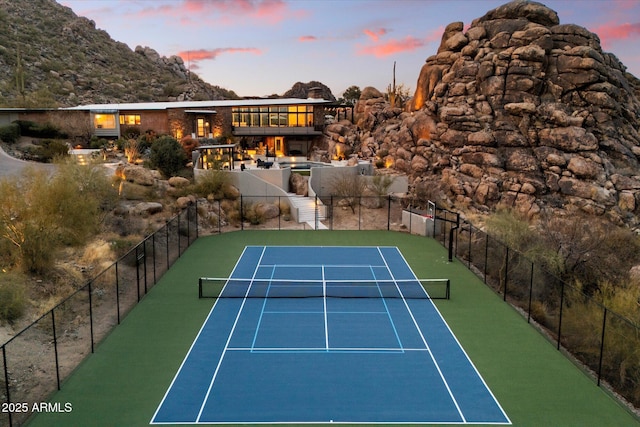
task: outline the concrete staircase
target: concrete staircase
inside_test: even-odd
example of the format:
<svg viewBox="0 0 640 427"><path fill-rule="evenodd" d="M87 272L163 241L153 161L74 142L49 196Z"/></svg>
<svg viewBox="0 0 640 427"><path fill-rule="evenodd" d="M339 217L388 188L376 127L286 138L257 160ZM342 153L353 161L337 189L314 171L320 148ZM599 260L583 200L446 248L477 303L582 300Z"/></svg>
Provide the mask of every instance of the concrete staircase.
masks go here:
<svg viewBox="0 0 640 427"><path fill-rule="evenodd" d="M316 219L317 221L318 229L327 229L329 228L320 222L326 219L324 214L325 208L318 200L318 217L316 218L316 211L315 198L302 196L292 193L287 193L288 198L291 205L292 210L297 210L298 214L298 223L307 223L312 229L316 229Z"/></svg>

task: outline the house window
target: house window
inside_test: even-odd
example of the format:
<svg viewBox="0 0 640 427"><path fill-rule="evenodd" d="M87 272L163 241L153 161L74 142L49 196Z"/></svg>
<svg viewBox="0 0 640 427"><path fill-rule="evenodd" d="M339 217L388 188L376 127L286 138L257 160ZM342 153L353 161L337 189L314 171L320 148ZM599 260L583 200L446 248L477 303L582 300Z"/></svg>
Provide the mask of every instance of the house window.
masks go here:
<svg viewBox="0 0 640 427"><path fill-rule="evenodd" d="M94 127L97 129L116 129L116 121L115 114L94 114Z"/></svg>
<svg viewBox="0 0 640 427"><path fill-rule="evenodd" d="M135 114L126 114L118 116L120 117L120 124L123 125L140 125L141 123L140 115Z"/></svg>
<svg viewBox="0 0 640 427"><path fill-rule="evenodd" d="M288 106L267 106L258 108L254 107L232 107L232 117L233 125L237 127L310 127L314 125L313 112L313 107L304 105L292 105Z"/></svg>
<svg viewBox="0 0 640 427"><path fill-rule="evenodd" d="M196 121L196 133L198 138L207 137L210 132L210 123L203 118L197 118Z"/></svg>

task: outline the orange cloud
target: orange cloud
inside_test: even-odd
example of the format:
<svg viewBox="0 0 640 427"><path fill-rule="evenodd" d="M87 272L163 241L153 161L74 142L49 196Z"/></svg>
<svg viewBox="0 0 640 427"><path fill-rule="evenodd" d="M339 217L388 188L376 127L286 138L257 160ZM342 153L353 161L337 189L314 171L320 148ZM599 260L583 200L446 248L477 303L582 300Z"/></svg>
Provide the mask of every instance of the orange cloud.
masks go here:
<svg viewBox="0 0 640 427"><path fill-rule="evenodd" d="M184 61L188 61L191 63L197 63L204 60L215 60L219 55L227 53L250 53L259 55L263 52L256 48L217 48L215 49L202 49L178 52L178 54Z"/></svg>
<svg viewBox="0 0 640 427"><path fill-rule="evenodd" d="M388 30L383 28L379 28L381 29L373 30L366 29L365 28L364 33L365 34L375 42L379 41L380 36L383 36L388 33Z"/></svg>
<svg viewBox="0 0 640 427"><path fill-rule="evenodd" d="M630 24L632 23L615 24L609 23L598 27L593 28L593 32L599 36L603 45L606 45L617 40L623 40L636 38L640 38L640 23Z"/></svg>

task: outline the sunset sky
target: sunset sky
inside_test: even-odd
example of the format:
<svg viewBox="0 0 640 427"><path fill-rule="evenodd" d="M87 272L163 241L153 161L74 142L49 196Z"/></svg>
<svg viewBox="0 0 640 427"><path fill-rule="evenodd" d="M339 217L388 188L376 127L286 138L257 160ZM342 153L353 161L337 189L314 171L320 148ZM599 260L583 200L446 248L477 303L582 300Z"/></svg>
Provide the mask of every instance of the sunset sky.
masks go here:
<svg viewBox="0 0 640 427"><path fill-rule="evenodd" d="M57 0L62 4L69 7L78 15L94 20L97 28L104 30L114 39L125 43L133 49L138 45L151 47L163 56L180 55L193 72L209 83L234 91L241 96L263 96L284 93L297 82L320 81L328 86L338 99L349 86L372 86L382 91L392 82L394 60L396 64L396 83L414 90L420 69L428 57L436 53L444 29L450 22L463 21L465 25L506 1L482 0L236 0ZM615 54L635 76L640 76L640 0L550 0L541 2L557 12L562 24L578 24L599 35L604 50Z"/></svg>

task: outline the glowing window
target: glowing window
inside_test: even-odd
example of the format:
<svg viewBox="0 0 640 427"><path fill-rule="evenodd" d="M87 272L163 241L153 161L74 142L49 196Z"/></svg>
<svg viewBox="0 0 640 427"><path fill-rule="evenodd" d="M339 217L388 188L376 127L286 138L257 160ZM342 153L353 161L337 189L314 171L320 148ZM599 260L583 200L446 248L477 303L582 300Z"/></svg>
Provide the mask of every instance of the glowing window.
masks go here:
<svg viewBox="0 0 640 427"><path fill-rule="evenodd" d="M97 129L116 129L116 123L115 114L94 114L94 127Z"/></svg>
<svg viewBox="0 0 640 427"><path fill-rule="evenodd" d="M140 125L141 123L140 115L130 115L126 114L124 115L120 115L120 124L123 125Z"/></svg>

